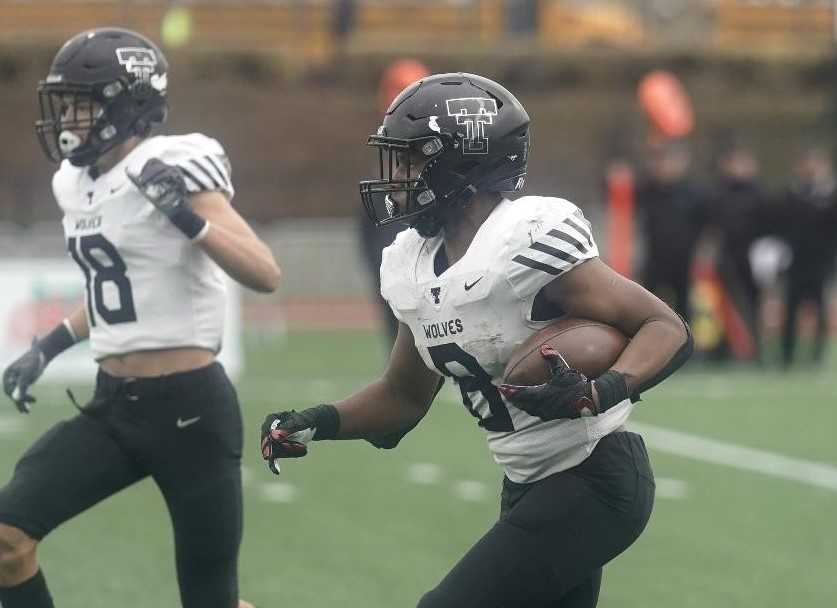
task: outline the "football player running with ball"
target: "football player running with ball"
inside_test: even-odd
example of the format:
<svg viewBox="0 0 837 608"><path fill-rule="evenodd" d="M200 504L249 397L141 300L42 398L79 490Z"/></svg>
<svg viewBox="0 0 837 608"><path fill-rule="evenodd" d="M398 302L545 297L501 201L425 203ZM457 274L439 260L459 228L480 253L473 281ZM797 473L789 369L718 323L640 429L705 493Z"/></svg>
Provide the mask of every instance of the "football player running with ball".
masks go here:
<svg viewBox="0 0 837 608"><path fill-rule="evenodd" d="M406 220L410 225L384 253L381 270L382 292L401 324L387 370L379 380L340 402L268 415L262 429L262 455L275 471L277 458L305 456L308 440L364 438L381 447L391 447L424 416L446 375L459 385L466 408L486 434L490 451L505 471L500 519L417 605L421 608L587 608L597 604L603 566L633 543L647 524L653 504L654 482L643 440L624 426L640 394L675 371L689 356L692 345L689 329L663 302L600 261L590 226L576 206L560 198L527 196L511 201L503 193L521 191L526 174L530 132L529 117L517 98L497 83L475 75L454 73L431 76L409 86L395 99L369 144L380 151L381 178L360 183L363 204L377 225ZM618 328L631 340L611 369L592 381L556 361L548 384L530 388L502 386L504 367L518 345L554 319L565 316L592 319Z"/></svg>
<svg viewBox="0 0 837 608"><path fill-rule="evenodd" d="M127 30L106 27L78 34L61 48L39 90L41 118L35 127L48 158L61 164L53 179L53 192L62 211L68 252L79 266L86 285L86 302L4 371L2 388L23 413L35 399L27 392L53 358L86 338L99 365L94 397L77 416L56 425L31 446L16 465L11 481L0 492L0 603L5 608L51 608L53 604L35 554L39 542L56 527L104 499L149 476L164 496L173 525L178 584L184 608L235 608L238 604L237 562L242 530L241 452L243 427L236 392L216 357L221 347L226 296L224 273L251 289L267 293L276 289L280 272L271 252L229 203L233 195L228 161L219 143L203 135L150 136L151 127L166 120L167 61L159 49L145 37Z"/></svg>

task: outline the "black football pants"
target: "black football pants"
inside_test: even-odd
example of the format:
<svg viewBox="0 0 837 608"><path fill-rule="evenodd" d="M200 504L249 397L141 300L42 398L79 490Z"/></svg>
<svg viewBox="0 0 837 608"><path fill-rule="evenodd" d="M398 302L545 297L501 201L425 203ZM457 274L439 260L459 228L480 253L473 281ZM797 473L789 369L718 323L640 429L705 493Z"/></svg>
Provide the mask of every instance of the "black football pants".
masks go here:
<svg viewBox="0 0 837 608"><path fill-rule="evenodd" d="M11 482L0 490L0 520L39 540L62 523L117 492L150 475L165 499L173 525L178 579L183 608L237 608L237 560L242 531L242 498L240 464L242 445L242 420L235 390L218 362L201 369L160 377L125 381L99 371L94 398L77 417L58 423L30 447L17 464ZM115 560L119 551L130 551L131 547L114 547ZM137 526L143 527L141 512L136 514Z"/></svg>
<svg viewBox="0 0 837 608"><path fill-rule="evenodd" d="M418 604L419 608L593 608L597 604L603 566L631 545L643 530L651 514L655 487L647 453L641 437L633 433L617 432L603 438L589 457L579 465L531 484L516 484L504 479L500 520L476 543L435 589L426 594Z"/></svg>

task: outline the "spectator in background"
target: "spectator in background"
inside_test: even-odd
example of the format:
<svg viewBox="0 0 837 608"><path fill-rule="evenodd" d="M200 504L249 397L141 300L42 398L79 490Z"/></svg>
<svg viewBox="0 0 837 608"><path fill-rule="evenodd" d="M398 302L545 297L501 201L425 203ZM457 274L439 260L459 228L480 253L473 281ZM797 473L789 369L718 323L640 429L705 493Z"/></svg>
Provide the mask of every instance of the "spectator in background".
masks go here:
<svg viewBox="0 0 837 608"><path fill-rule="evenodd" d="M754 358L759 359L761 351L759 322L760 298L759 288L754 276L750 260L750 250L753 242L760 236L770 230L767 215L767 196L759 182L760 165L749 147L739 140L732 140L722 149L717 161L717 179L713 199L711 222L716 230L718 239L718 252L716 266L728 296L747 327L754 346Z"/></svg>
<svg viewBox="0 0 837 608"><path fill-rule="evenodd" d="M823 358L828 332L828 308L825 296L825 285L834 272L837 252L837 202L835 178L831 156L824 148L813 146L804 151L794 165L792 181L782 200L782 234L791 248L792 258L787 277L786 308L782 345L783 364L787 368L793 361L797 339L797 319L800 306L807 300L814 305L816 317L816 330L812 356L815 363L820 363Z"/></svg>
<svg viewBox="0 0 837 608"><path fill-rule="evenodd" d="M356 12L356 0L336 0L334 8L333 27L333 31L337 39L342 43L349 35L354 27Z"/></svg>
<svg viewBox="0 0 837 608"><path fill-rule="evenodd" d="M517 36L528 35L532 35L537 32L538 22L538 0L505 0L506 30L508 34Z"/></svg>
<svg viewBox="0 0 837 608"><path fill-rule="evenodd" d="M406 224L393 223L377 229L359 204L360 213L358 231L363 257L372 280L373 293L372 298L377 304L390 347L394 343L399 324L393 315L389 306L380 294L380 271L383 249L392 243L399 232L406 228ZM386 69L379 84L378 99L378 125L383 121L383 117L395 96L412 83L430 74L430 70L421 62L410 59L402 59L394 62Z"/></svg>
<svg viewBox="0 0 837 608"><path fill-rule="evenodd" d="M648 144L646 174L639 180L635 198L638 218L643 228L645 259L641 275L644 286L672 306L674 310L689 319L689 305L690 268L698 240L706 225L708 217L708 192L689 176L692 155L685 140L656 140Z"/></svg>

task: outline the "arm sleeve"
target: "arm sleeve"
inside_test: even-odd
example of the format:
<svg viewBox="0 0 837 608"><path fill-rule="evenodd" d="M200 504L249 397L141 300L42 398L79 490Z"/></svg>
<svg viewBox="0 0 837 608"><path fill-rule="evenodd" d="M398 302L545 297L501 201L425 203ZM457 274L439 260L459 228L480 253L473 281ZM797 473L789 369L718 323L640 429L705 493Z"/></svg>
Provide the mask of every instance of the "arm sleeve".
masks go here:
<svg viewBox="0 0 837 608"><path fill-rule="evenodd" d="M517 223L511 237L505 256L506 278L517 296L522 299L532 298L546 285L578 265L599 255L598 249L593 237L590 223L585 219L581 210L571 203L560 199L546 199Z"/></svg>

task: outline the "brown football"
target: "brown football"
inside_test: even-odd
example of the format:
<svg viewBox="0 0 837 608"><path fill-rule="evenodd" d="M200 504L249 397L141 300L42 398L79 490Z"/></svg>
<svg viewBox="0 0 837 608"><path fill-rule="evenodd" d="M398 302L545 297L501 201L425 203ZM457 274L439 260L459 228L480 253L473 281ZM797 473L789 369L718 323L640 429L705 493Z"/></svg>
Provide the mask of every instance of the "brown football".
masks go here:
<svg viewBox="0 0 837 608"><path fill-rule="evenodd" d="M596 378L612 366L626 346L629 340L620 330L605 324L587 319L575 318L561 318L543 328L531 336L517 348L510 358L505 368L504 382L508 384L530 386L546 382L549 377L549 368L546 360L540 353L541 346L547 344L559 352L570 366L582 372L589 378Z"/></svg>

